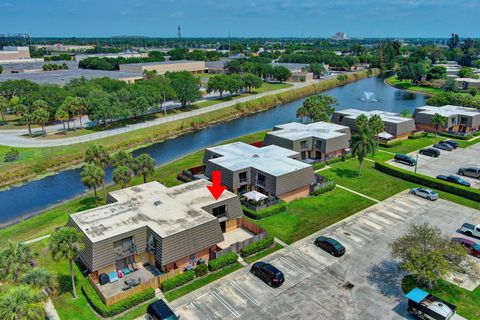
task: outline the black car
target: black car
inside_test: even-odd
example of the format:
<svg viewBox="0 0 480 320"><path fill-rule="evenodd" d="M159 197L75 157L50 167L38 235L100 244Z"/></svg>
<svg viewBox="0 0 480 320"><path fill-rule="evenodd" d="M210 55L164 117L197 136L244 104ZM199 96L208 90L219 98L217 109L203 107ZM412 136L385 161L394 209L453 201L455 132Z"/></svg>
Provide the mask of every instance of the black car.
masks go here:
<svg viewBox="0 0 480 320"><path fill-rule="evenodd" d="M457 149L459 147L459 143L455 141L449 140L444 140L439 143L442 143L447 144L454 148L455 149Z"/></svg>
<svg viewBox="0 0 480 320"><path fill-rule="evenodd" d="M155 320L178 320L179 318L162 299L160 299L150 304L147 308L147 313L149 317Z"/></svg>
<svg viewBox="0 0 480 320"><path fill-rule="evenodd" d="M406 164L411 166L415 166L416 165L416 161L413 157L403 154L396 154L394 158L394 161Z"/></svg>
<svg viewBox="0 0 480 320"><path fill-rule="evenodd" d="M332 255L336 257L339 257L346 253L345 252L345 247L336 240L332 238L322 236L315 239L314 244L318 247L322 249Z"/></svg>
<svg viewBox="0 0 480 320"><path fill-rule="evenodd" d="M424 148L419 151L420 154L429 156L434 157L439 157L440 155L440 151L436 149L432 148Z"/></svg>
<svg viewBox="0 0 480 320"><path fill-rule="evenodd" d="M283 273L276 268L272 265L264 262L257 262L252 265L250 272L260 279L271 287L278 287L282 285L285 279Z"/></svg>
<svg viewBox="0 0 480 320"><path fill-rule="evenodd" d="M461 185L466 187L470 187L471 186L470 182L466 181L463 179L459 177L453 175L447 176L443 175L439 175L435 178L442 180L453 183Z"/></svg>
<svg viewBox="0 0 480 320"><path fill-rule="evenodd" d="M450 145L445 143L438 143L433 145L434 148L443 150L448 151L452 151L453 149L454 148Z"/></svg>

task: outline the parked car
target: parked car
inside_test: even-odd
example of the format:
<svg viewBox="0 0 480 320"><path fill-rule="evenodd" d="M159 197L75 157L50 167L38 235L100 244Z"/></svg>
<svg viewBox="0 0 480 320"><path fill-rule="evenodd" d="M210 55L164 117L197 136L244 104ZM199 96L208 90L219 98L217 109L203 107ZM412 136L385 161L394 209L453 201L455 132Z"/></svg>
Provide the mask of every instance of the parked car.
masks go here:
<svg viewBox="0 0 480 320"><path fill-rule="evenodd" d="M438 199L439 197L438 193L430 189L421 187L416 187L418 188L412 188L410 191L411 194L422 197L426 199L431 200L433 201Z"/></svg>
<svg viewBox="0 0 480 320"><path fill-rule="evenodd" d="M480 167L463 167L458 169L458 174L462 176L472 177L473 178L480 179Z"/></svg>
<svg viewBox="0 0 480 320"><path fill-rule="evenodd" d="M339 257L343 255L346 251L345 247L336 240L332 238L323 236L322 236L315 238L314 244L318 247L322 249L332 255L336 257Z"/></svg>
<svg viewBox="0 0 480 320"><path fill-rule="evenodd" d="M455 149L457 149L459 147L459 143L455 141L449 140L444 140L439 142L442 143L447 144L451 146Z"/></svg>
<svg viewBox="0 0 480 320"><path fill-rule="evenodd" d="M416 165L416 161L413 157L403 154L396 154L393 161L406 164L411 166L415 166Z"/></svg>
<svg viewBox="0 0 480 320"><path fill-rule="evenodd" d="M425 291L418 288L414 288L409 292L405 295L408 299L408 312L416 316L421 319L428 320L448 320L452 318L455 314L457 309L455 305L449 303Z"/></svg>
<svg viewBox="0 0 480 320"><path fill-rule="evenodd" d="M250 270L251 273L260 279L271 287L278 287L282 285L285 279L283 273L272 265L261 261L253 264Z"/></svg>
<svg viewBox="0 0 480 320"><path fill-rule="evenodd" d="M477 243L471 240L462 238L452 238L451 241L457 243L458 243L467 249L470 255L477 257L480 257L480 244Z"/></svg>
<svg viewBox="0 0 480 320"><path fill-rule="evenodd" d="M150 304L147 308L147 313L150 318L154 320L176 320L180 318L180 317L176 315L166 303L166 302L161 299Z"/></svg>
<svg viewBox="0 0 480 320"><path fill-rule="evenodd" d="M450 145L445 143L437 143L433 145L434 148L448 151L452 151L453 149L454 148Z"/></svg>
<svg viewBox="0 0 480 320"><path fill-rule="evenodd" d="M459 177L453 175L447 176L443 175L439 175L435 178L442 180L453 183L461 185L466 187L470 187L471 186L470 182L466 181Z"/></svg>
<svg viewBox="0 0 480 320"><path fill-rule="evenodd" d="M434 157L439 157L440 155L440 151L436 149L432 148L424 148L419 151L420 154L429 156Z"/></svg>
<svg viewBox="0 0 480 320"><path fill-rule="evenodd" d="M460 229L460 231L464 233L466 235L472 237L470 236L480 237L480 225L475 225L468 223L464 223Z"/></svg>

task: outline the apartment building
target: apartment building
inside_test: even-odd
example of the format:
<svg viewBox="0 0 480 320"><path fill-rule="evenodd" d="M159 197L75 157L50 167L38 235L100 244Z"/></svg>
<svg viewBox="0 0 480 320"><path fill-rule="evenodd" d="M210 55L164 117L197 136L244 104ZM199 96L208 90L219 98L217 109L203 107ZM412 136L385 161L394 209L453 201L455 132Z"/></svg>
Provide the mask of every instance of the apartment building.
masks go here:
<svg viewBox="0 0 480 320"><path fill-rule="evenodd" d="M206 165L205 174L211 178L212 172L217 170L222 172L222 184L227 186L228 189L233 192L244 192L254 190L262 193L268 196L275 196L286 201L290 201L308 195L311 187L315 182L315 177L312 166L299 160L301 153L274 145L265 146L260 148L240 142L236 142L230 144L209 148L207 148L204 157L204 164Z"/></svg>
<svg viewBox="0 0 480 320"><path fill-rule="evenodd" d="M123 269L129 264L133 263L154 265L165 273L177 269L184 270L187 265L195 266L200 259L208 261L218 248L216 245L224 241L224 234L235 230L240 226L243 213L239 199L235 194L225 191L217 201L211 195L206 187L211 184L205 180L199 180L170 188L164 186L156 181L108 193L107 205L70 215L68 225L76 228L84 234L85 248L79 256L95 280L101 274Z"/></svg>
<svg viewBox="0 0 480 320"><path fill-rule="evenodd" d="M473 108L469 108L458 106L448 105L439 107L426 105L428 106L417 107L413 115L417 128L421 130L431 131L435 131L435 127L430 123L431 119L435 114L440 114L447 119L445 126L439 130L442 131L446 131L454 133L468 133L472 131L478 131L480 128L480 110Z"/></svg>
<svg viewBox="0 0 480 320"><path fill-rule="evenodd" d="M310 159L324 161L336 157L341 157L349 147L349 142L351 135L349 127L327 122L319 122L304 124L295 122L274 126L273 131L266 133L264 141L265 145L274 145L298 152L302 160Z"/></svg>
<svg viewBox="0 0 480 320"><path fill-rule="evenodd" d="M346 110L335 111L332 117L332 122L341 125L348 126L353 131L358 131L356 124L356 119L362 114L366 115L369 118L375 115L379 115L385 125L384 130L385 134L381 135L391 139L395 139L399 140L408 138L415 129L415 123L413 119L401 117L397 113L393 113L379 110L367 111L356 109L344 109Z"/></svg>

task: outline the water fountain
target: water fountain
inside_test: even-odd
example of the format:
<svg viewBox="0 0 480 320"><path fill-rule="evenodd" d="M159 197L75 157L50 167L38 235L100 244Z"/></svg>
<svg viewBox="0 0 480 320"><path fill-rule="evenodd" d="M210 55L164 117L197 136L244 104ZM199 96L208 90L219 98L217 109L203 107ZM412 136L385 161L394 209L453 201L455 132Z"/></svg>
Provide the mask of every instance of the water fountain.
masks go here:
<svg viewBox="0 0 480 320"><path fill-rule="evenodd" d="M378 100L376 98L374 93L372 92L365 91L360 99L361 101L368 102L377 102Z"/></svg>

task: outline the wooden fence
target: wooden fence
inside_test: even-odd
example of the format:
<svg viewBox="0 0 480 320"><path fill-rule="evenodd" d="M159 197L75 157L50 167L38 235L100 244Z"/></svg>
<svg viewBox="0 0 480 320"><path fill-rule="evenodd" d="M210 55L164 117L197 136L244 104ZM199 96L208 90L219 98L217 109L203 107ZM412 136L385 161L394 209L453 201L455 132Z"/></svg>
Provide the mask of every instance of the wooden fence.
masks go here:
<svg viewBox="0 0 480 320"><path fill-rule="evenodd" d="M241 219L241 227L256 235L248 239L238 242L232 244L227 248L217 251L213 254L214 258L218 258L227 254L231 252L239 252L246 246L254 243L268 236L267 232L255 224L245 219Z"/></svg>

